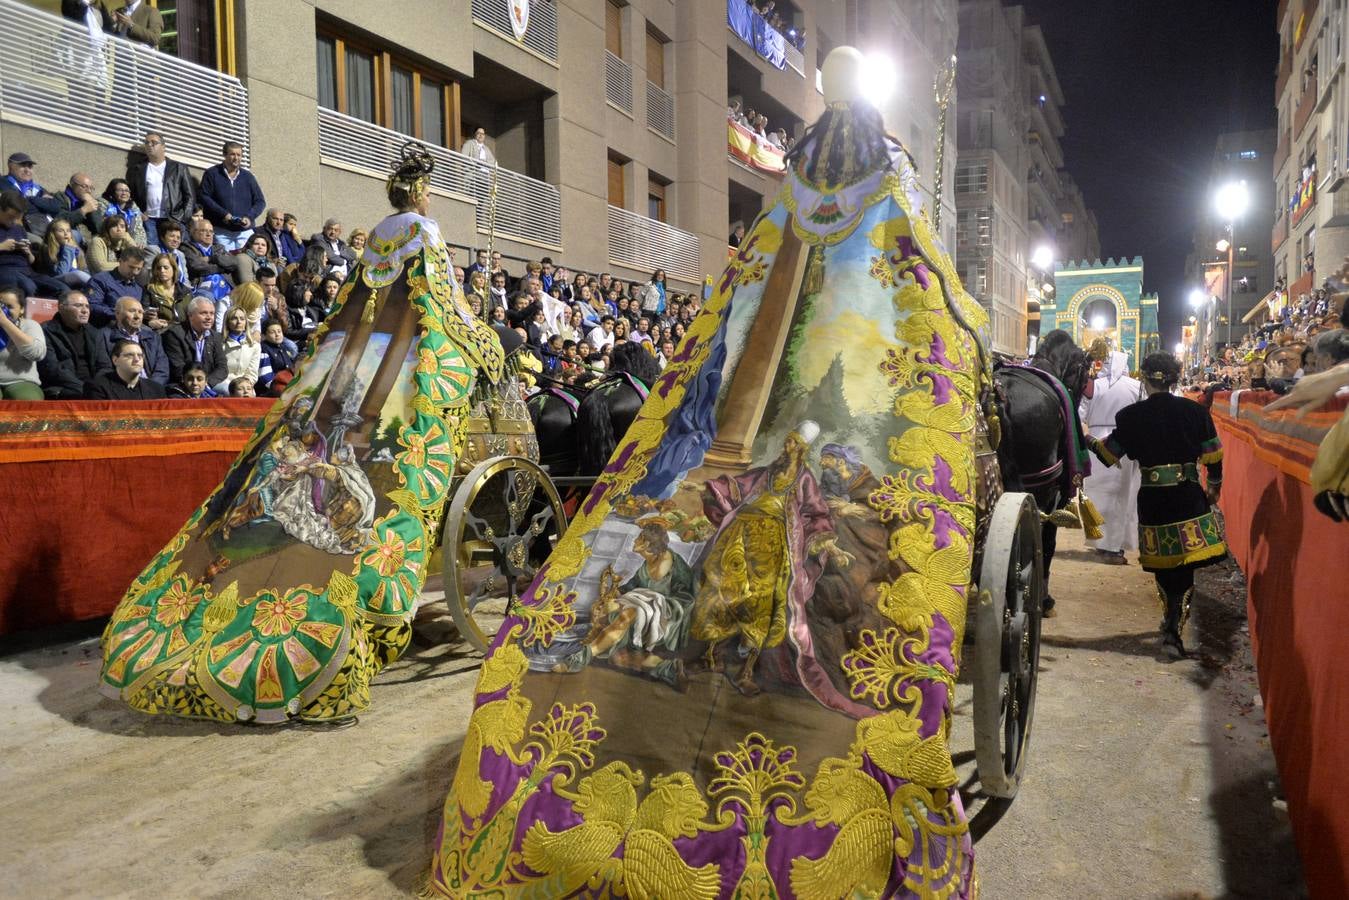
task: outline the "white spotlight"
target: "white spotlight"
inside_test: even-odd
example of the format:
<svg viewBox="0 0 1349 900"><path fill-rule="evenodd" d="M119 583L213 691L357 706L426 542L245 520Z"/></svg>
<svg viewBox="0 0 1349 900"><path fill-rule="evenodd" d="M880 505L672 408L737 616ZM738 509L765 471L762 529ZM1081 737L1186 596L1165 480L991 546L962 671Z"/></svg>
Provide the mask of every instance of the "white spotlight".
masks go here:
<svg viewBox="0 0 1349 900"><path fill-rule="evenodd" d="M888 57L881 54L870 53L864 54L858 75L858 91L865 100L879 110L888 101L895 91L898 80L898 71L893 61Z"/></svg>
<svg viewBox="0 0 1349 900"><path fill-rule="evenodd" d="M1103 331L1106 327L1106 320L1104 316L1099 315L1092 317L1091 324L1092 329L1096 331Z"/></svg>

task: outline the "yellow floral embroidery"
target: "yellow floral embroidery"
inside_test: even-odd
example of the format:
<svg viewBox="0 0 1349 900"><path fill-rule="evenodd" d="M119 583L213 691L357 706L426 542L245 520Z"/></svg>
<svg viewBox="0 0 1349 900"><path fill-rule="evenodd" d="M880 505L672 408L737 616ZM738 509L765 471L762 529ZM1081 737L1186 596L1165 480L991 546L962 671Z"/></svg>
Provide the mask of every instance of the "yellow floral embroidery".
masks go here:
<svg viewBox="0 0 1349 900"><path fill-rule="evenodd" d="M299 622L303 620L307 613L307 594L292 594L282 598L262 599L257 602L252 625L262 635L266 637L289 634Z"/></svg>

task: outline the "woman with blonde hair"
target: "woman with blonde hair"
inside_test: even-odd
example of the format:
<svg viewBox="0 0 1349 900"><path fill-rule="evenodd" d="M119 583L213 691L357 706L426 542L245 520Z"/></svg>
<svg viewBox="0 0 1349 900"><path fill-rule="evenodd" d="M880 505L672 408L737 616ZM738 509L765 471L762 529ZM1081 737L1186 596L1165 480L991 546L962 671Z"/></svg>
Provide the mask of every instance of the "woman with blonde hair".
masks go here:
<svg viewBox="0 0 1349 900"><path fill-rule="evenodd" d="M489 320L493 305L488 278L483 270L475 269L469 277L469 285L467 293L469 297L477 296L481 304L481 317Z"/></svg>
<svg viewBox="0 0 1349 900"><path fill-rule="evenodd" d="M225 324L230 311L238 307L245 313L247 334L256 342L260 336L260 325L265 298L264 290L256 281L240 284L230 293L229 306L224 316L218 320L222 333L226 331Z"/></svg>
<svg viewBox="0 0 1349 900"><path fill-rule="evenodd" d="M187 286L181 282L176 258L172 254L161 253L154 257L150 265L150 280L143 293L142 301L146 314L146 324L158 332L166 330L169 326L186 320L186 307L191 294Z"/></svg>
<svg viewBox="0 0 1349 900"><path fill-rule="evenodd" d="M55 219L49 226L43 242L38 248L34 265L36 271L54 278L71 287L78 287L88 282L91 277L84 252L75 239L71 224L65 219Z"/></svg>
<svg viewBox="0 0 1349 900"><path fill-rule="evenodd" d="M236 379L243 377L251 384L256 384L259 376L261 349L259 341L255 334L248 330L247 313L241 306L231 306L224 316L223 339L226 351L227 375L219 384L212 386L223 395L230 394L230 384Z"/></svg>

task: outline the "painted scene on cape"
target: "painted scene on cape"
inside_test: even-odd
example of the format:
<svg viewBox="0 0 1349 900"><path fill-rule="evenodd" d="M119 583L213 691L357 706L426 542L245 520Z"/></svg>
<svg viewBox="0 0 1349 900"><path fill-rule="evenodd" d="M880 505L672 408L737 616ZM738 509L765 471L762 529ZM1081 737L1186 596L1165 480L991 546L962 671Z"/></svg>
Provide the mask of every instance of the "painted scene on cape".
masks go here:
<svg viewBox="0 0 1349 900"><path fill-rule="evenodd" d="M507 619L485 663L434 858L431 889L451 897L588 895L604 884L635 896L729 897L756 887L803 898L897 893L969 897L973 882L971 847L947 742L975 535L977 398L988 377L983 311L961 288L924 215L908 155L891 143L887 163L833 187L808 180L799 161L776 204L758 218L598 481L539 575Z"/></svg>

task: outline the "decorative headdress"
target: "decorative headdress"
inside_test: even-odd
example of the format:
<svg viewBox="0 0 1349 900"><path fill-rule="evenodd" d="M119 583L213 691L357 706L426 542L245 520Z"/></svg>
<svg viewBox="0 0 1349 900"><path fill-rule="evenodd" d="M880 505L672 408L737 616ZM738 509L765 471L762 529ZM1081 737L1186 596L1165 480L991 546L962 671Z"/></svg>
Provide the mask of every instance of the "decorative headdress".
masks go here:
<svg viewBox="0 0 1349 900"><path fill-rule="evenodd" d="M409 198L426 192L429 187L429 179L435 167L435 161L424 144L416 141L408 141L400 149L398 158L391 165L392 171L386 182L386 189L391 197L397 192L405 193Z"/></svg>
<svg viewBox="0 0 1349 900"><path fill-rule="evenodd" d="M803 420L794 430L800 439L807 445L812 444L818 437L821 430L819 425L815 422L811 420Z"/></svg>

